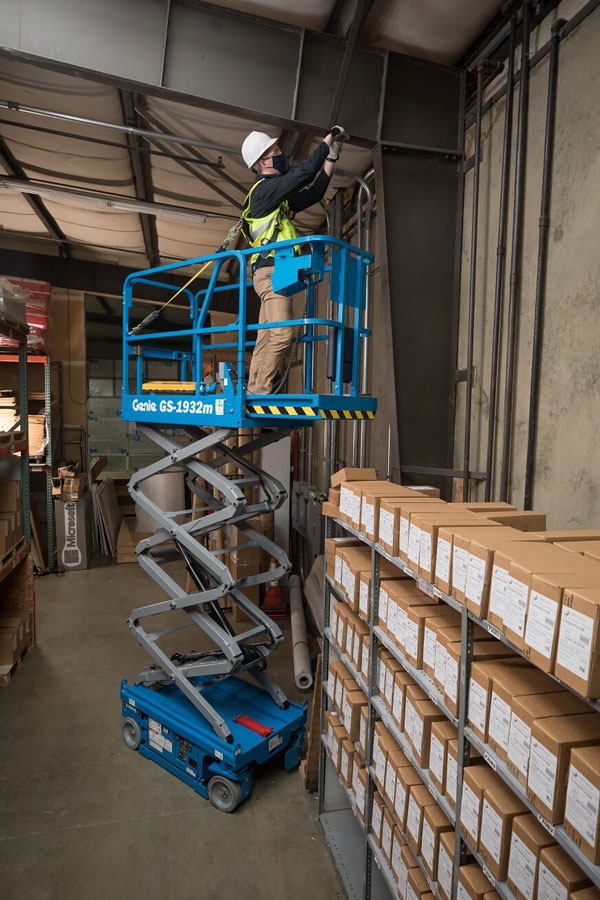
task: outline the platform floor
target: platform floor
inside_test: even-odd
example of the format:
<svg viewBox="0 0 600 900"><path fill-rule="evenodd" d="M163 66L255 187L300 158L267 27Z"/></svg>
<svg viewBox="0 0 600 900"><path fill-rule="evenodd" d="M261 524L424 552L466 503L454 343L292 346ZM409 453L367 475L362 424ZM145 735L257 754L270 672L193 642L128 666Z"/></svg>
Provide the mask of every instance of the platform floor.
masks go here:
<svg viewBox="0 0 600 900"><path fill-rule="evenodd" d="M222 900L235 897L244 900L340 900L344 896L317 823L315 800L304 792L299 775L268 768L258 778L249 801L230 816L221 813L164 770L125 747L120 734L119 682L122 677L133 678L147 659L130 635L125 619L132 609L162 595L135 564L126 563L37 580L38 644L26 658L10 686L0 689L0 795L3 801L0 822L0 895L7 900L20 897L36 900ZM270 670L292 699L302 699L293 682L289 639L271 658Z"/></svg>

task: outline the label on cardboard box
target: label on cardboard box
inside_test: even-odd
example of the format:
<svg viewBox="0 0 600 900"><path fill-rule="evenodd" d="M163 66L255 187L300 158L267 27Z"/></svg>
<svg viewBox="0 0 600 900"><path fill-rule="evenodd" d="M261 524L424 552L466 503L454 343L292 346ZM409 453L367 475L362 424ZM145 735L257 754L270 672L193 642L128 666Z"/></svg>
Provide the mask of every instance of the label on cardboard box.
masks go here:
<svg viewBox="0 0 600 900"><path fill-rule="evenodd" d="M456 900L472 900L468 892L464 886L461 882L458 882L457 889Z"/></svg>
<svg viewBox="0 0 600 900"><path fill-rule="evenodd" d="M538 897L542 900L567 900L568 896L568 890L542 862L540 862L538 881Z"/></svg>
<svg viewBox="0 0 600 900"><path fill-rule="evenodd" d="M399 544L400 550L406 554L408 550L409 540L409 521L406 517L401 517L400 522L399 540Z"/></svg>
<svg viewBox="0 0 600 900"><path fill-rule="evenodd" d="M361 663L361 673L368 677L369 663L369 645L364 643L362 648Z"/></svg>
<svg viewBox="0 0 600 900"><path fill-rule="evenodd" d="M353 628L348 627L346 633L346 653L352 658L352 652L354 636Z"/></svg>
<svg viewBox="0 0 600 900"><path fill-rule="evenodd" d="M508 757L511 763L515 765L524 776L528 774L531 733L530 727L519 717L512 713L508 749Z"/></svg>
<svg viewBox="0 0 600 900"><path fill-rule="evenodd" d="M396 784L395 805L395 810L399 818L401 824L404 820L406 794L406 790L398 779Z"/></svg>
<svg viewBox="0 0 600 900"><path fill-rule="evenodd" d="M562 611L557 653L557 663L584 680L588 677L590 657L590 653L594 622L591 618L569 607L563 606Z"/></svg>
<svg viewBox="0 0 600 900"><path fill-rule="evenodd" d="M340 505L339 507L341 512L347 515L350 515L350 510L352 506L354 495L351 489L342 485L340 493Z"/></svg>
<svg viewBox="0 0 600 900"><path fill-rule="evenodd" d="M488 730L489 735L505 752L508 748L511 714L511 709L509 705L494 692L492 692Z"/></svg>
<svg viewBox="0 0 600 900"><path fill-rule="evenodd" d="M452 894L452 860L440 842L438 861L438 870L437 875L439 884L442 888L447 898L450 898Z"/></svg>
<svg viewBox="0 0 600 900"><path fill-rule="evenodd" d="M554 794L557 764L557 757L546 748L539 740L532 738L531 744L529 765L528 786L547 807L552 807Z"/></svg>
<svg viewBox="0 0 600 900"><path fill-rule="evenodd" d="M445 678L447 654L446 649L438 642L436 642L435 675L436 681L443 687L445 683Z"/></svg>
<svg viewBox="0 0 600 900"><path fill-rule="evenodd" d="M463 548L454 546L453 551L453 567L452 586L459 591L464 592L466 584L466 577L468 562L468 552Z"/></svg>
<svg viewBox="0 0 600 900"><path fill-rule="evenodd" d="M487 691L477 682L472 678L470 679L468 709L468 719L472 724L474 728L478 729L481 733L485 734L487 703Z"/></svg>
<svg viewBox="0 0 600 900"><path fill-rule="evenodd" d="M372 829L379 839L381 833L382 817L382 806L374 802L372 808Z"/></svg>
<svg viewBox="0 0 600 900"><path fill-rule="evenodd" d="M359 743L362 748L366 748L366 736L367 722L366 718L361 716L360 721Z"/></svg>
<svg viewBox="0 0 600 900"><path fill-rule="evenodd" d="M457 792L457 760L448 752L446 775L446 791L456 804Z"/></svg>
<svg viewBox="0 0 600 900"><path fill-rule="evenodd" d="M342 775L347 780L348 776L348 772L349 758L347 751L342 747L341 756L341 762L340 767Z"/></svg>
<svg viewBox="0 0 600 900"><path fill-rule="evenodd" d="M334 575L334 579L337 584L341 584L342 564L342 560L340 555L336 555L334 559L335 566Z"/></svg>
<svg viewBox="0 0 600 900"><path fill-rule="evenodd" d="M345 726L348 731L351 720L351 708L349 703L347 697L345 697L343 703L343 710L342 719Z"/></svg>
<svg viewBox="0 0 600 900"><path fill-rule="evenodd" d="M397 625L396 621L398 608L397 604L393 598L389 597L387 611L387 627L389 632L394 636L396 635Z"/></svg>
<svg viewBox="0 0 600 900"><path fill-rule="evenodd" d="M463 782L462 800L461 804L460 821L474 841L476 846L478 838L479 820L480 800L467 784Z"/></svg>
<svg viewBox="0 0 600 900"><path fill-rule="evenodd" d="M421 538L424 532L417 526L411 524L410 529L407 555L409 562L414 564L417 567L419 563Z"/></svg>
<svg viewBox="0 0 600 900"><path fill-rule="evenodd" d="M336 679L335 696L335 703L339 711L342 709L343 684L340 679Z"/></svg>
<svg viewBox="0 0 600 900"><path fill-rule="evenodd" d="M532 900L534 890L537 859L535 855L520 838L519 836L513 833L511 839L510 855L509 859L508 876L521 892L528 900Z"/></svg>
<svg viewBox="0 0 600 900"><path fill-rule="evenodd" d="M369 535L374 535L374 513L375 507L373 503L369 503L363 496L362 502L361 517L361 523L364 527L365 532Z"/></svg>
<svg viewBox="0 0 600 900"><path fill-rule="evenodd" d="M394 673L392 669L388 668L386 672L385 687L385 698L389 707L391 708L393 701L394 679Z"/></svg>
<svg viewBox="0 0 600 900"><path fill-rule="evenodd" d="M406 900L419 900L414 890L411 885L407 881L406 892Z"/></svg>
<svg viewBox="0 0 600 900"><path fill-rule="evenodd" d="M443 778L444 749L442 743L432 734L430 744L430 752L429 769L440 785L442 784Z"/></svg>
<svg viewBox="0 0 600 900"><path fill-rule="evenodd" d="M330 627L333 635L337 639L338 615L335 606L331 604L330 611Z"/></svg>
<svg viewBox="0 0 600 900"><path fill-rule="evenodd" d="M379 595L379 599L378 612L379 620L387 624L388 618L388 607L389 595L385 589L380 588ZM364 611L366 612L366 608ZM362 610L362 604L361 607Z"/></svg>
<svg viewBox="0 0 600 900"><path fill-rule="evenodd" d="M396 780L396 776L395 771L392 765L388 764L386 768L385 781L384 788L385 792L388 797L393 802L395 792Z"/></svg>
<svg viewBox="0 0 600 900"><path fill-rule="evenodd" d="M357 661L357 665L360 658L360 651L362 640L360 632L356 630L354 640L352 655L353 660Z"/></svg>
<svg viewBox="0 0 600 900"><path fill-rule="evenodd" d="M407 829L409 833L418 845L419 840L419 835L421 820L421 816L422 812L415 798L410 796L407 817Z"/></svg>
<svg viewBox="0 0 600 900"><path fill-rule="evenodd" d="M396 638L401 647L405 647L406 641L406 630L408 618L405 610L398 606L396 620Z"/></svg>
<svg viewBox="0 0 600 900"><path fill-rule="evenodd" d="M550 659L555 630L558 605L555 601L540 593L532 590L530 597L525 636L525 643L545 657Z"/></svg>
<svg viewBox="0 0 600 900"><path fill-rule="evenodd" d="M327 680L327 695L329 699L332 703L335 702L335 678L330 671Z"/></svg>
<svg viewBox="0 0 600 900"><path fill-rule="evenodd" d="M359 589L359 607L360 611L366 615L368 614L368 609L369 587L367 584L361 581Z"/></svg>
<svg viewBox="0 0 600 900"><path fill-rule="evenodd" d="M423 824L421 838L421 856L427 863L430 869L433 870L434 864L434 833L429 823L424 819Z"/></svg>
<svg viewBox="0 0 600 900"><path fill-rule="evenodd" d="M404 727L404 733L412 739L413 730L414 726L414 719L415 715L414 708L410 700L409 701L407 697L405 704Z"/></svg>
<svg viewBox="0 0 600 900"><path fill-rule="evenodd" d="M465 591L466 598L474 604L479 607L481 606L482 596L484 587L485 579L486 564L485 560L470 553L469 555Z"/></svg>
<svg viewBox="0 0 600 900"><path fill-rule="evenodd" d="M568 782L566 798L565 820L569 821L588 844L595 848L600 802L600 791L571 763Z"/></svg>
<svg viewBox="0 0 600 900"><path fill-rule="evenodd" d="M421 538L419 562L419 565L428 571L431 571L432 543L432 536L429 532L421 531Z"/></svg>
<svg viewBox="0 0 600 900"><path fill-rule="evenodd" d="M365 790L364 785L361 780L357 777L356 794L356 803L358 808L364 816L365 812Z"/></svg>
<svg viewBox="0 0 600 900"><path fill-rule="evenodd" d="M400 725L402 718L402 710L403 696L402 691L400 687L396 687L394 691L393 703L392 710L392 715L396 722Z"/></svg>
<svg viewBox="0 0 600 900"><path fill-rule="evenodd" d="M401 859L402 845L398 840L394 840L393 844L392 853L392 868L397 877L399 876L401 865Z"/></svg>
<svg viewBox="0 0 600 900"><path fill-rule="evenodd" d="M484 799L482 816L480 841L481 841L495 862L499 865L500 859L502 832L502 822L501 818L491 806L488 801Z"/></svg>
<svg viewBox="0 0 600 900"><path fill-rule="evenodd" d="M423 731L424 725L423 721L416 712L413 718L413 730L412 741L416 752L420 755L422 751L423 735Z"/></svg>
<svg viewBox="0 0 600 900"><path fill-rule="evenodd" d="M380 508L379 521L379 539L380 543L384 543L391 547L393 546L394 522L394 515L387 510Z"/></svg>
<svg viewBox="0 0 600 900"><path fill-rule="evenodd" d="M383 821L381 841L382 849L385 855L389 858L391 849L392 831L392 827L388 820L384 819Z"/></svg>
<svg viewBox="0 0 600 900"><path fill-rule="evenodd" d="M418 627L416 623L407 617L406 624L405 643L406 655L416 659L418 654Z"/></svg>
<svg viewBox="0 0 600 900"><path fill-rule="evenodd" d="M457 700L458 676L458 661L451 654L446 654L445 678L444 685L445 692L451 700L454 704Z"/></svg>
<svg viewBox="0 0 600 900"><path fill-rule="evenodd" d="M432 668L436 667L435 666L436 642L437 644L435 633L431 628L425 627L424 633L423 654L423 662Z"/></svg>
<svg viewBox="0 0 600 900"><path fill-rule="evenodd" d="M521 637L523 636L529 589L528 586L519 580L509 576L508 584L505 597L505 603L504 622L507 627Z"/></svg>
<svg viewBox="0 0 600 900"><path fill-rule="evenodd" d="M505 608L505 599L509 578L508 570L494 564L493 568L490 592L490 598L489 607L490 611L503 620Z"/></svg>
<svg viewBox="0 0 600 900"><path fill-rule="evenodd" d="M450 564L451 544L446 540L438 537L437 545L436 566L435 575L447 584L449 580Z"/></svg>
<svg viewBox="0 0 600 900"><path fill-rule="evenodd" d="M375 758L375 770L376 778L380 786L384 784L385 775L386 757L383 749L379 745L377 754Z"/></svg>

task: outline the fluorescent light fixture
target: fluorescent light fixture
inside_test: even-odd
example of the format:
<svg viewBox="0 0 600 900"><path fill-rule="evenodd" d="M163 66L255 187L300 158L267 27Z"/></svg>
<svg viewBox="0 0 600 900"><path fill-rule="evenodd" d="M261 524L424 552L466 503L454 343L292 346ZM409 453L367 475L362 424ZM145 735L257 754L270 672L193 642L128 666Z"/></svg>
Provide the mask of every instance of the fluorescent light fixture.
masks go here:
<svg viewBox="0 0 600 900"><path fill-rule="evenodd" d="M86 190L34 180L23 180L7 176L0 176L0 188L20 193L65 200L79 200L101 206L105 208L140 213L159 217L181 219L203 224L207 221L207 214L190 208L133 199L107 193Z"/></svg>

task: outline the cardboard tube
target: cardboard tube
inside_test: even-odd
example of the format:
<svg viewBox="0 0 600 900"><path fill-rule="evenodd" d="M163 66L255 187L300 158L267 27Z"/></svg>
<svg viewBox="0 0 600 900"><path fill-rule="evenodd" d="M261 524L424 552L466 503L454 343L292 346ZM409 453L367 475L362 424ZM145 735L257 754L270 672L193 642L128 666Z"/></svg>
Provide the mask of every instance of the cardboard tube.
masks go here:
<svg viewBox="0 0 600 900"><path fill-rule="evenodd" d="M290 590L290 609L293 650L293 659L295 682L297 687L302 690L309 690L312 686L313 682L307 638L306 625L303 607L303 599L300 578L296 575L292 575L289 582Z"/></svg>

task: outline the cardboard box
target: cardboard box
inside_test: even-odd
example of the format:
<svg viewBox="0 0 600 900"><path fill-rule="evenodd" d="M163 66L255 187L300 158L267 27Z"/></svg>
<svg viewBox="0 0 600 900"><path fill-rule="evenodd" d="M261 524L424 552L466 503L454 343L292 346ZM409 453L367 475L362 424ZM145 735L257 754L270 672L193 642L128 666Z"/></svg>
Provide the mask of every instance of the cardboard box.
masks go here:
<svg viewBox="0 0 600 900"><path fill-rule="evenodd" d="M461 509L484 514L494 512L513 511L517 510L516 506L504 501L456 501L449 504L452 508Z"/></svg>
<svg viewBox="0 0 600 900"><path fill-rule="evenodd" d="M361 571L371 571L371 552L369 548L360 546L341 549L336 552L336 559L338 554L341 556L341 588L351 608L358 611L359 607L359 584Z"/></svg>
<svg viewBox="0 0 600 900"><path fill-rule="evenodd" d="M531 582L534 575L564 573L585 576L584 581L591 581L593 585L600 585L600 566L591 560L586 560L578 555L563 551L553 544L554 555L559 554L562 559L531 567L526 563L514 561L509 564L509 583L507 589L507 601L504 619L504 630L507 637L517 646L521 649L525 648L524 637ZM557 568L560 562L565 564L565 568ZM565 574L563 584L570 576Z"/></svg>
<svg viewBox="0 0 600 900"><path fill-rule="evenodd" d="M366 622L370 621L372 597L371 588L371 578L372 574L370 569L366 569L360 572L359 579L359 603L357 611L361 618ZM384 580L384 585L387 585L389 581L400 580L409 581L409 577L385 560L381 560L380 565L380 579ZM387 595L385 586L382 600L381 585L380 581L380 588L378 612L380 620L382 615L387 616Z"/></svg>
<svg viewBox="0 0 600 900"><path fill-rule="evenodd" d="M433 881L437 881L438 860L441 835L446 832L454 831L453 826L437 804L426 806L423 813L420 855L429 876Z"/></svg>
<svg viewBox="0 0 600 900"><path fill-rule="evenodd" d="M446 759L446 775L444 795L452 809L456 810L458 767L458 739L451 739L447 742Z"/></svg>
<svg viewBox="0 0 600 900"><path fill-rule="evenodd" d="M361 708L367 704L367 699L361 689L351 691L346 689L344 693L342 719L350 740L354 741L358 740L360 733L360 714Z"/></svg>
<svg viewBox="0 0 600 900"><path fill-rule="evenodd" d="M354 622L354 641L352 657L356 667L360 672L362 663L362 647L363 649L365 639L369 641L369 626L360 619Z"/></svg>
<svg viewBox="0 0 600 900"><path fill-rule="evenodd" d="M341 724L340 718L336 711L327 710L324 715L324 726L323 731L326 740L326 744L329 750L333 731L333 728L337 725Z"/></svg>
<svg viewBox="0 0 600 900"><path fill-rule="evenodd" d="M415 495L414 500L409 497L383 498L380 502L378 525L378 541L389 554L395 557L399 556L400 523L402 506L406 507L410 504L421 504L420 508L427 509L429 504L433 504L438 507L443 507L447 505L442 501L436 500L422 496Z"/></svg>
<svg viewBox="0 0 600 900"><path fill-rule="evenodd" d="M330 747L331 758L335 769L338 773L340 769L340 761L341 745L347 738L347 734L345 729L342 724L334 726L332 729Z"/></svg>
<svg viewBox="0 0 600 900"><path fill-rule="evenodd" d="M345 467L332 474L330 485L333 488L339 487L344 482L359 481L376 480L377 475L375 469L371 468L359 468Z"/></svg>
<svg viewBox="0 0 600 900"><path fill-rule="evenodd" d="M539 823L534 815L529 814L517 816L513 821L509 855L507 878L509 888L517 900L536 900L538 874L540 854L543 848L555 845L555 841L543 826Z"/></svg>
<svg viewBox="0 0 600 900"><path fill-rule="evenodd" d="M553 672L555 663L560 619L564 590L579 587L593 587L599 585L600 579L596 573L564 573L537 575L532 575L529 582L530 587L524 636L522 641L524 655L539 668L547 672Z"/></svg>
<svg viewBox="0 0 600 900"><path fill-rule="evenodd" d="M538 876L538 900L543 900L547 897L561 896L565 893L570 893L588 886L589 880L584 873L560 846L556 845L541 849Z"/></svg>
<svg viewBox="0 0 600 900"><path fill-rule="evenodd" d="M503 781L486 787L483 800L479 841L479 853L494 877L500 881L505 881L508 868L511 829L515 818L528 812L527 808Z"/></svg>
<svg viewBox="0 0 600 900"><path fill-rule="evenodd" d="M563 549L586 556L589 555L597 560L600 554L600 539L596 539L594 540L568 541L566 542L556 542L555 544L558 548Z"/></svg>
<svg viewBox="0 0 600 900"><path fill-rule="evenodd" d="M322 516L327 517L338 519L341 518L340 514L339 507L328 501L324 501L321 507Z"/></svg>
<svg viewBox="0 0 600 900"><path fill-rule="evenodd" d="M373 482L362 489L361 494L360 522L359 531L372 541L377 541L379 534L379 516L381 499L391 497L413 497L415 492L410 489L391 482Z"/></svg>
<svg viewBox="0 0 600 900"><path fill-rule="evenodd" d="M448 651L450 643L461 640L461 631L460 626L450 626L444 625L437 628L436 637L436 652L433 679L436 685L442 693L444 692Z"/></svg>
<svg viewBox="0 0 600 900"><path fill-rule="evenodd" d="M409 559L413 559L412 568L418 568L418 563L420 551L420 542L421 532L417 527L413 530L411 547L410 520L412 515L421 513L447 510L448 505L442 501L423 500L417 501L410 500L402 503L399 516L399 528L398 555L404 562L409 563Z"/></svg>
<svg viewBox="0 0 600 900"><path fill-rule="evenodd" d="M564 530L544 531L540 532L540 537L543 541L551 543L563 543L569 541L594 540L600 540L600 530L596 529L583 529L581 530Z"/></svg>
<svg viewBox="0 0 600 900"><path fill-rule="evenodd" d="M18 659L21 653L22 641L22 621L19 616L19 621L12 624L0 625L0 665L5 666L12 666Z"/></svg>
<svg viewBox="0 0 600 900"><path fill-rule="evenodd" d="M392 845L391 868L397 880L400 878L401 866L401 856L402 848L406 846L406 842L400 830L397 825L394 825L392 840Z"/></svg>
<svg viewBox="0 0 600 900"><path fill-rule="evenodd" d="M600 697L600 641L599 632L600 588L579 588L564 590L562 604L554 674L584 697L595 698Z"/></svg>
<svg viewBox="0 0 600 900"><path fill-rule="evenodd" d="M384 795L387 799L391 808L394 808L396 786L398 770L412 765L402 750L398 746L388 751L386 763L384 783Z"/></svg>
<svg viewBox="0 0 600 900"><path fill-rule="evenodd" d="M507 762L508 757L509 737L511 721L511 703L513 699L521 696L560 692L560 685L544 673L531 667L515 666L498 667L493 673L493 685L490 700L487 733L487 742L500 758Z"/></svg>
<svg viewBox="0 0 600 900"><path fill-rule="evenodd" d="M21 484L21 480L0 480L0 512L7 512L11 513L16 512L21 509L22 503Z"/></svg>
<svg viewBox="0 0 600 900"><path fill-rule="evenodd" d="M444 510L415 514L411 516L410 529L418 529L420 533L419 555L416 567L420 575L430 582L434 581L439 530L446 527L499 527L484 517L467 511L463 512ZM411 536L409 531L409 565L415 567L414 561L410 557Z"/></svg>
<svg viewBox="0 0 600 900"><path fill-rule="evenodd" d="M398 879L398 897L406 899L408 883L408 873L413 869L418 868L418 864L412 851L407 842L401 847L400 858L400 869Z"/></svg>
<svg viewBox="0 0 600 900"><path fill-rule="evenodd" d="M381 837L381 850L388 866L391 866L392 846L392 842L394 826L394 820L389 810L384 806L383 811L383 815Z"/></svg>
<svg viewBox="0 0 600 900"><path fill-rule="evenodd" d="M401 664L394 658L387 660L386 665L384 690L383 699L389 711L393 714L393 704L396 674L401 675L403 671Z"/></svg>
<svg viewBox="0 0 600 900"><path fill-rule="evenodd" d="M406 900L430 900L429 896L430 892L426 877L418 866L417 868L409 868L407 876Z"/></svg>
<svg viewBox="0 0 600 900"><path fill-rule="evenodd" d="M515 697L511 702L511 723L508 752L507 767L522 785L526 788L529 765L531 734L534 722L539 719L563 716L593 714L592 710L581 700L576 697L569 691L558 691L560 692Z"/></svg>
<svg viewBox="0 0 600 900"><path fill-rule="evenodd" d="M417 762L421 768L425 769L429 768L431 730L434 723L443 720L447 720L445 716L430 699L414 701L413 730L411 740L412 745Z"/></svg>
<svg viewBox="0 0 600 900"><path fill-rule="evenodd" d="M460 831L464 838L476 850L479 845L479 839L483 798L485 790L502 784L500 777L487 765L471 765L464 768L460 817Z"/></svg>
<svg viewBox="0 0 600 900"><path fill-rule="evenodd" d="M429 774L432 781L440 793L444 796L446 787L446 767L448 743L452 740L457 740L458 734L455 726L445 718L436 721L431 725L429 760Z"/></svg>
<svg viewBox="0 0 600 900"><path fill-rule="evenodd" d="M353 743L350 740L346 739L341 743L340 754L340 775L345 785L350 788L352 784L352 775L354 760L356 753Z"/></svg>
<svg viewBox="0 0 600 900"><path fill-rule="evenodd" d="M527 789L527 797L541 814L552 824L562 823L566 797L566 786L570 753L574 748L600 744L600 715L576 715L545 718L534 722L532 732Z"/></svg>
<svg viewBox="0 0 600 900"><path fill-rule="evenodd" d="M472 663L470 678L467 715L468 724L474 732L482 741L487 743L489 712L493 682L494 671L499 667L510 666L520 669L528 664L522 659L505 659L494 661L480 661Z"/></svg>
<svg viewBox="0 0 600 900"><path fill-rule="evenodd" d="M488 893L492 891L492 885L477 863L460 866L459 870L456 900L483 900Z"/></svg>
<svg viewBox="0 0 600 900"><path fill-rule="evenodd" d="M334 505L339 508L341 491L341 487L335 488L330 488L328 492L328 501Z"/></svg>
<svg viewBox="0 0 600 900"><path fill-rule="evenodd" d="M439 614L433 613L431 618L427 618L424 626L422 667L426 674L434 679L437 648L437 639L439 631L446 627L459 627L461 619L460 613L450 608L440 605L439 610Z"/></svg>
<svg viewBox="0 0 600 900"><path fill-rule="evenodd" d="M522 542L541 541L536 533L520 532L516 529L505 527L498 531L488 531L470 541L464 594L466 607L482 619L487 617L494 551L508 545L509 550L513 541Z"/></svg>
<svg viewBox="0 0 600 900"><path fill-rule="evenodd" d="M355 792L357 811L362 822L365 823L366 807L366 793L368 778L368 772L365 766L361 763L354 766L354 774L356 774L356 783L353 776L353 785Z"/></svg>
<svg viewBox="0 0 600 900"><path fill-rule="evenodd" d="M384 789L384 784L387 755L389 748L395 749L397 746L390 733L382 721L376 721L374 728L372 751L372 759L375 783L381 793Z"/></svg>
<svg viewBox="0 0 600 900"><path fill-rule="evenodd" d="M600 890L594 886L589 886L589 887L574 891L569 894L569 900L600 900Z"/></svg>
<svg viewBox="0 0 600 900"><path fill-rule="evenodd" d="M447 707L454 715L458 715L459 693L459 679L461 648L460 640L449 644L446 650L446 664L444 690L444 700ZM510 659L517 658L511 649L496 640L487 639L481 640L475 640L473 647L473 661L493 660L505 658Z"/></svg>
<svg viewBox="0 0 600 900"><path fill-rule="evenodd" d="M394 806L395 815L400 828L406 836L406 823L408 807L408 795L411 788L418 785L425 787L422 780L414 768L411 766L397 769L396 788Z"/></svg>
<svg viewBox="0 0 600 900"><path fill-rule="evenodd" d="M416 702L427 699L427 695L423 689L417 683L412 684L407 684L405 691L404 710L404 716L403 731L411 744L414 727L415 707Z"/></svg>
<svg viewBox="0 0 600 900"><path fill-rule="evenodd" d="M88 568L92 553L91 518L91 510L90 493L85 493L81 500L71 501L54 500L55 521L57 545L57 556L59 564L67 569L84 569Z"/></svg>
<svg viewBox="0 0 600 900"><path fill-rule="evenodd" d="M408 803L408 811L406 817L406 837L410 847L415 854L421 855L421 843L425 810L429 807L441 812L439 807L429 792L429 790L423 783L411 786Z"/></svg>
<svg viewBox="0 0 600 900"><path fill-rule="evenodd" d="M429 597L418 588L413 579L408 579L397 581L387 587L388 600L387 611L387 632L393 639L398 647L404 650L406 642L406 633L409 607L417 606L427 606L437 608L437 599Z"/></svg>
<svg viewBox="0 0 600 900"><path fill-rule="evenodd" d="M342 568L343 564L342 551L349 548L362 546L358 538L347 537L345 538L328 538L325 542L325 551L329 569L331 560L333 563L333 573L331 576L336 584L341 588L342 586Z"/></svg>
<svg viewBox="0 0 600 900"><path fill-rule="evenodd" d="M438 855L437 874L438 890L444 900L451 900L452 892L453 863L455 856L455 836L454 832L445 831L440 834Z"/></svg>
<svg viewBox="0 0 600 900"><path fill-rule="evenodd" d="M406 613L405 640L405 654L410 663L418 669L422 669L423 665L424 633L426 623L430 623L438 617L446 618L447 607L440 605L433 606L431 604L417 606L413 605L409 607Z"/></svg>
<svg viewBox="0 0 600 900"><path fill-rule="evenodd" d="M493 561L491 582L489 595L488 620L498 628L504 630L505 609L509 611L509 624L516 622L523 603L523 589L518 578L510 579L509 568L514 563L526 568L528 572L537 574L568 571L572 570L572 556L566 551L562 551L549 544L535 542L516 543L495 551ZM517 608L513 610L513 603Z"/></svg>
<svg viewBox="0 0 600 900"><path fill-rule="evenodd" d="M408 672L402 670L394 672L394 689L392 709L392 716L400 731L404 731L404 716L405 710L406 688L410 685L417 684Z"/></svg>
<svg viewBox="0 0 600 900"><path fill-rule="evenodd" d="M370 483L377 483L364 480L359 480L350 482L346 481L341 484L340 501L340 517L358 531L360 524L362 490L368 487Z"/></svg>
<svg viewBox="0 0 600 900"><path fill-rule="evenodd" d="M600 816L600 746L574 748L570 754L564 821L564 830L590 861L596 865L600 862L599 820Z"/></svg>
<svg viewBox="0 0 600 900"><path fill-rule="evenodd" d="M524 511L504 511L489 513L489 518L501 524L513 527L519 530L533 532L544 531L546 526L546 514L530 510Z"/></svg>
<svg viewBox="0 0 600 900"><path fill-rule="evenodd" d="M381 832L383 821L383 812L385 805L383 799L379 793L380 792L375 791L373 798L371 821L370 831L377 846L380 846L381 842Z"/></svg>
<svg viewBox="0 0 600 900"><path fill-rule="evenodd" d="M367 737L368 715L368 706L363 706L360 711L359 734L358 743L362 753L363 758L366 758L367 750Z"/></svg>

